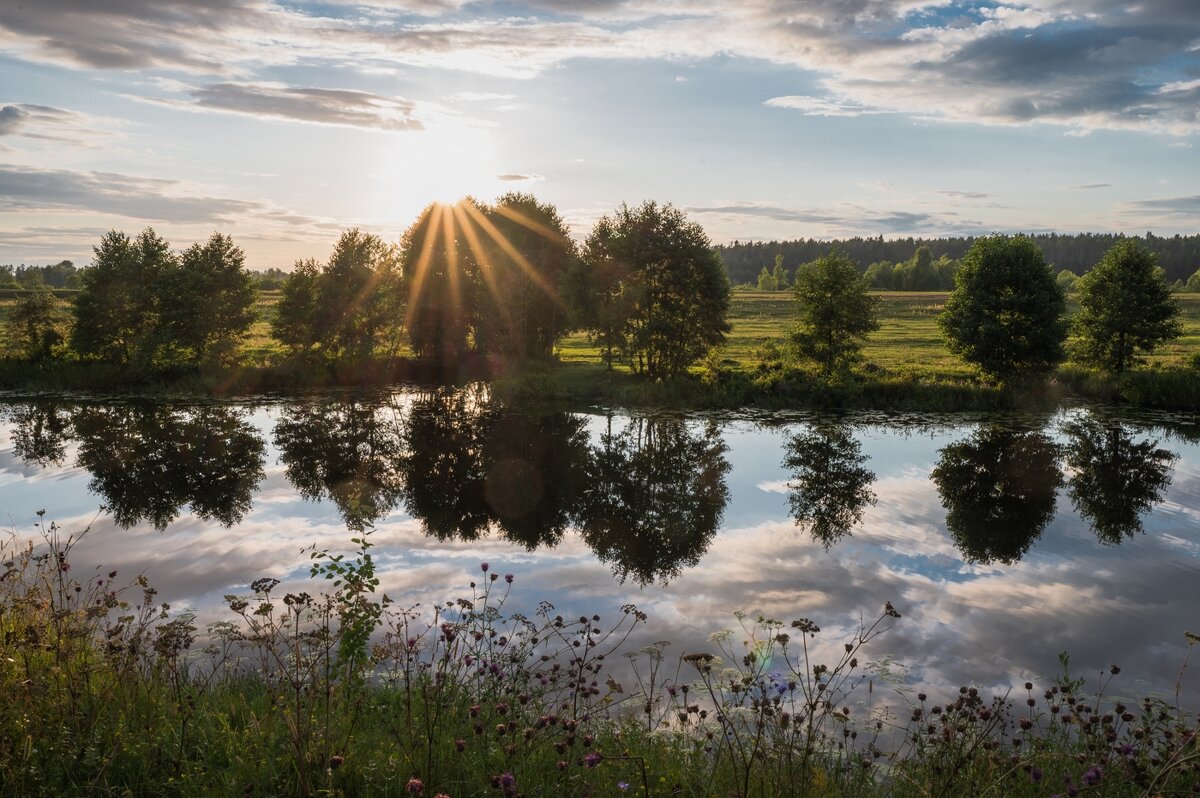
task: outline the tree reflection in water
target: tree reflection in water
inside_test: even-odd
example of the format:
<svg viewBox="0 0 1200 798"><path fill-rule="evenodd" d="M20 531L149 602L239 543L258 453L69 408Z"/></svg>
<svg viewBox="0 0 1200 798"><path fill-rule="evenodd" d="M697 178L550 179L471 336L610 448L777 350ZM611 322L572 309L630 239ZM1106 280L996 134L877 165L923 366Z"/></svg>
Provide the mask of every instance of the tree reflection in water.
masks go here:
<svg viewBox="0 0 1200 798"><path fill-rule="evenodd" d="M74 436L74 418L78 408L56 400L35 399L24 403L12 405L6 408L5 418L13 426L10 434L14 454L28 465L40 467L52 467L62 465L66 456L66 448Z"/></svg>
<svg viewBox="0 0 1200 798"><path fill-rule="evenodd" d="M694 566L707 549L721 521L729 496L724 477L731 467L725 457L727 449L714 422L694 432L683 419L658 417L632 419L622 431L614 433L610 427L592 448L578 522L583 538L601 560L611 565L619 579L631 578L640 584L672 579L685 567Z"/></svg>
<svg viewBox="0 0 1200 798"><path fill-rule="evenodd" d="M1072 473L1068 481L1068 492L1077 511L1091 526L1101 543L1115 545L1144 531L1141 517L1160 501L1171 482L1171 471L1179 456L1159 447L1157 439L1137 442L1119 423L1102 421L1089 416L1068 422L1063 428L1067 437L1066 462Z"/></svg>
<svg viewBox="0 0 1200 798"><path fill-rule="evenodd" d="M791 513L796 525L811 532L813 539L822 543L827 550L859 523L868 504L874 504L876 497L871 487L876 475L863 465L869 459L862 451L861 443L853 438L850 426L838 424L819 424L809 429L798 432L787 441L783 468L789 472L788 493Z"/></svg>
<svg viewBox="0 0 1200 798"><path fill-rule="evenodd" d="M402 449L397 407L356 399L333 401L322 397L286 406L274 429L274 443L280 450L288 478L307 501L332 500L350 531L362 532L395 508L402 493L402 483L398 466Z"/></svg>
<svg viewBox="0 0 1200 798"><path fill-rule="evenodd" d="M78 465L91 473L90 490L101 497L117 524L127 528L146 520L159 530L165 529L187 504L200 519L214 520L227 527L238 523L250 508L253 494L264 475L264 442L245 420L247 409L215 404L177 407L144 403L101 406L82 406L74 416L74 433L79 442Z"/></svg>
<svg viewBox="0 0 1200 798"><path fill-rule="evenodd" d="M990 424L977 431L966 439L946 446L940 452L939 460L931 475L946 510L946 527L966 561L986 564L994 562L1012 564L1020 560L1054 517L1057 491L1064 481L1058 463L1059 447L1043 433Z"/></svg>

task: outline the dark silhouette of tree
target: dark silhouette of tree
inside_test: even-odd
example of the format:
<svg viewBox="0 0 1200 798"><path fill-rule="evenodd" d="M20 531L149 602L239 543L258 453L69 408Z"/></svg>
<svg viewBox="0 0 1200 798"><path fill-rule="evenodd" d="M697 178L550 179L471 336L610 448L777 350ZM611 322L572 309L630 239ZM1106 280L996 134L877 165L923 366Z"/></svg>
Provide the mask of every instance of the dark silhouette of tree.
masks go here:
<svg viewBox="0 0 1200 798"><path fill-rule="evenodd" d="M107 232L94 250L94 264L82 272L82 287L73 305L74 321L71 346L81 357L144 367L153 365L157 342L153 334L157 321L159 295L157 291L164 276L176 266L176 257L170 252L169 245L148 227L135 240L118 231Z"/></svg>
<svg viewBox="0 0 1200 798"><path fill-rule="evenodd" d="M401 244L401 271L407 306L405 322L411 347L420 359L447 367L459 363L468 351L469 337L477 322L476 296L478 276L475 250L472 246L475 230L467 224L475 214L482 214L473 200L465 199L454 205L436 204L428 206L403 236Z"/></svg>
<svg viewBox="0 0 1200 798"><path fill-rule="evenodd" d="M607 311L623 311L624 319L600 317L589 323L593 332L605 337L612 336L605 328L620 322L621 355L636 371L657 379L678 375L722 341L728 331L729 282L703 229L671 206L647 202L635 209L623 205L612 215L599 219L585 243L584 258L592 290L584 295Z"/></svg>
<svg viewBox="0 0 1200 798"><path fill-rule="evenodd" d="M789 471L788 496L792 515L797 525L807 530L828 549L860 522L867 505L875 503L875 495L871 489L876 474L863 466L868 459L848 426L823 424L797 433L787 443L783 467Z"/></svg>
<svg viewBox="0 0 1200 798"><path fill-rule="evenodd" d="M477 210L473 204L463 203L467 216L466 223L475 242L473 256L478 264L479 285L476 290L480 309L477 315L476 347L483 351L518 360L551 354L555 343L568 329L570 318L564 291L565 278L578 257L567 227L554 206L539 202L530 194L510 193L499 198L495 204Z"/></svg>
<svg viewBox="0 0 1200 798"><path fill-rule="evenodd" d="M1158 440L1137 441L1119 424L1088 417L1069 422L1063 429L1067 436L1066 463L1073 472L1068 481L1068 493L1077 511L1091 525L1101 543L1115 545L1144 531L1141 517L1160 501L1171 482L1171 470L1179 456L1158 446Z"/></svg>
<svg viewBox="0 0 1200 798"><path fill-rule="evenodd" d="M956 274L956 286L937 321L951 351L979 368L987 376L1004 383L1049 372L1063 359L1066 331L1064 295L1042 253L1028 237L998 235L976 240Z"/></svg>
<svg viewBox="0 0 1200 798"><path fill-rule="evenodd" d="M376 236L352 229L341 235L327 263L322 266L311 260L298 262L292 275L285 284L271 332L280 341L298 353L317 351L327 360L362 360L381 354L393 355L399 343L400 323L403 305L396 250Z"/></svg>
<svg viewBox="0 0 1200 798"><path fill-rule="evenodd" d="M1108 251L1100 263L1078 280L1079 310L1072 319L1072 357L1078 362L1118 374L1142 360L1141 353L1151 353L1159 344L1178 337L1183 333L1179 318L1180 309L1173 297L1153 254L1133 241L1123 241Z"/></svg>
<svg viewBox="0 0 1200 798"><path fill-rule="evenodd" d="M73 439L75 407L52 399L35 399L30 401L9 405L5 411L6 418L13 426L10 435L14 454L27 464L42 467L60 466L65 460L67 444Z"/></svg>
<svg viewBox="0 0 1200 798"><path fill-rule="evenodd" d="M353 399L340 401L306 400L292 404L284 409L274 429L273 436L286 468L287 477L307 501L331 500L349 529L360 533L389 513L398 503L402 489L399 468L401 451L400 428L395 409Z"/></svg>
<svg viewBox="0 0 1200 798"><path fill-rule="evenodd" d="M816 361L825 377L847 370L851 364L861 357L861 351L866 335L880 327L876 317L878 300L868 294L867 284L851 261L837 253L830 254L796 269L793 288L798 306L798 322L791 336L792 343L800 357Z"/></svg>
<svg viewBox="0 0 1200 798"><path fill-rule="evenodd" d="M255 319L256 292L245 264L244 252L227 236L215 232L204 245L194 244L182 253L176 265L166 270L157 286L159 316L156 331L160 346L169 350L168 363L212 363L229 361Z"/></svg>
<svg viewBox="0 0 1200 798"><path fill-rule="evenodd" d="M698 432L691 431L684 419L665 418L634 418L622 432L606 432L592 448L578 522L583 538L602 562L609 563L622 581L629 578L642 585L676 577L684 567L694 566L707 549L721 521L729 495L724 478L730 467L724 455L727 449L713 424Z"/></svg>
<svg viewBox="0 0 1200 798"><path fill-rule="evenodd" d="M931 475L946 510L946 526L966 561L984 563L1000 562L1010 564L1018 562L1054 517L1057 491L1064 481L1058 462L1059 449L1044 433L1017 430L1001 425L989 425L977 431L966 439L943 447Z"/></svg>
<svg viewBox="0 0 1200 798"><path fill-rule="evenodd" d="M264 475L264 442L244 419L245 411L216 404L182 408L136 403L105 406L83 406L75 416L74 431L79 440L78 465L92 473L89 489L102 498L117 524L127 528L145 520L161 531L177 518L183 506L188 505L196 516L228 526L238 523L251 506L252 494Z"/></svg>

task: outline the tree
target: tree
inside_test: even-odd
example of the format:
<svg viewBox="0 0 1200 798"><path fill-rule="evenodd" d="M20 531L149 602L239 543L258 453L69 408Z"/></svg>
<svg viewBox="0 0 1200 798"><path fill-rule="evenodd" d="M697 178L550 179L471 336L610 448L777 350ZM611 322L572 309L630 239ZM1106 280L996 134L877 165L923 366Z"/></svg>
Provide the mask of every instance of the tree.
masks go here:
<svg viewBox="0 0 1200 798"><path fill-rule="evenodd" d="M477 278L475 249L467 235L474 229L463 222L472 214L461 208L468 203L478 212L472 200L466 199L455 205L430 204L402 237L400 260L403 289L407 304L405 323L410 344L420 359L445 366L455 366L468 350L469 338L476 323L475 287Z"/></svg>
<svg viewBox="0 0 1200 798"><path fill-rule="evenodd" d="M67 321L66 314L60 302L49 289L39 288L28 293L17 300L5 321L6 347L12 354L30 361L40 361L50 356L54 347L63 342Z"/></svg>
<svg viewBox="0 0 1200 798"><path fill-rule="evenodd" d="M1141 361L1140 353L1150 353L1158 344L1177 338L1183 331L1178 319L1179 309L1153 253L1138 246L1135 241L1127 240L1112 247L1098 264L1079 279L1078 286L1080 309L1072 321L1072 357L1078 362L1118 374Z"/></svg>
<svg viewBox="0 0 1200 798"><path fill-rule="evenodd" d="M783 268L783 264L784 258L782 254L777 254L775 259L774 268L771 275L775 283L775 290L786 290L789 286L789 271Z"/></svg>
<svg viewBox="0 0 1200 798"><path fill-rule="evenodd" d="M341 235L327 263L322 266L313 260L299 261L285 284L272 326L273 335L296 352L319 351L326 360L370 358L383 348L392 353L397 348L402 304L396 251L376 236L352 229Z"/></svg>
<svg viewBox="0 0 1200 798"><path fill-rule="evenodd" d="M756 288L760 291L774 291L778 289L778 281L768 269L764 265L758 275Z"/></svg>
<svg viewBox="0 0 1200 798"><path fill-rule="evenodd" d="M477 228L471 237L477 241L471 255L479 262L477 294L480 311L476 316L476 347L482 350L517 359L551 355L555 342L568 330L570 323L568 305L563 295L565 277L577 257L575 245L564 222L553 205L540 203L530 194L508 193L481 210L467 200L460 204L467 216L463 223Z"/></svg>
<svg viewBox="0 0 1200 798"><path fill-rule="evenodd" d="M204 245L194 244L182 253L177 265L165 273L158 287L159 322L158 333L161 345L173 351L172 360L197 363L223 362L229 359L255 319L254 306L256 296L242 250L229 237L215 232Z"/></svg>
<svg viewBox="0 0 1200 798"><path fill-rule="evenodd" d="M836 251L824 257L800 266L796 271L793 288L799 308L798 324L791 334L791 341L800 356L818 362L825 377L844 369L860 357L862 342L866 335L880 327L876 318L878 300L868 294L867 282L859 275L855 263Z"/></svg>
<svg viewBox="0 0 1200 798"><path fill-rule="evenodd" d="M862 451L861 443L854 439L848 426L834 423L818 425L794 435L787 443L783 467L791 472L787 486L791 515L797 525L810 531L814 539L822 543L826 549L848 534L861 520L867 504L875 504L876 497L871 487L876 475L864 466L868 458Z"/></svg>
<svg viewBox="0 0 1200 798"><path fill-rule="evenodd" d="M978 239L964 257L955 277L956 286L937 320L951 351L980 368L985 375L1002 383L1049 372L1064 358L1063 343L1066 337L1065 302L1062 290L1036 244L1029 237L996 235Z"/></svg>
<svg viewBox="0 0 1200 798"><path fill-rule="evenodd" d="M82 287L73 307L74 319L71 346L82 357L142 366L152 366L156 348L153 333L157 320L160 281L167 272L175 267L177 261L168 246L150 227L133 240L120 231L107 232L94 250L94 265L82 273Z"/></svg>
<svg viewBox="0 0 1200 798"><path fill-rule="evenodd" d="M719 259L702 228L673 207L649 201L634 209L623 204L612 216L604 216L597 222L585 244L584 259L593 278L591 295L608 310L620 309L624 315L620 320L602 315L595 323L619 326L622 357L638 372L657 379L677 375L723 340L729 328L726 318L729 302L729 283Z"/></svg>
<svg viewBox="0 0 1200 798"><path fill-rule="evenodd" d="M1064 294L1068 295L1075 293L1079 276L1072 271L1063 268L1056 276L1056 281L1063 290Z"/></svg>

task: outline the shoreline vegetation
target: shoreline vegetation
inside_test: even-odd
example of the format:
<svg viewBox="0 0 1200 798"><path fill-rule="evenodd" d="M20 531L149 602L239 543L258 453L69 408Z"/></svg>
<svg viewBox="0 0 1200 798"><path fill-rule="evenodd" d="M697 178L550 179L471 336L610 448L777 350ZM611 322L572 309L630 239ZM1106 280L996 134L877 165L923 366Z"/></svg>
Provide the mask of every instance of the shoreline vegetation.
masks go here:
<svg viewBox="0 0 1200 798"><path fill-rule="evenodd" d="M225 599L225 619L206 624L161 602L149 582L72 562L72 548L82 537L40 520L33 535L0 539L0 687L0 795L389 795L431 798L550 796L929 796L933 795L1078 796L1192 795L1200 779L1200 719L1180 706L1185 654L1173 697L1131 695L1133 677L1114 665L1099 674L1072 674L1068 653L1059 654L1059 676L993 696L968 684L943 694L900 683L874 662L877 637L903 635L902 613L890 603L830 637L817 621L841 626L841 618L780 620L740 613L696 651L679 652L664 641L633 650L633 634L648 616L630 604L611 617L571 613L544 602L529 616L505 608L517 575L498 573L484 561L459 598L423 606L398 606L379 588L368 531L352 538L349 552L308 551L309 580L290 583L264 577ZM1186 633L1187 652L1200 637Z"/></svg>
<svg viewBox="0 0 1200 798"><path fill-rule="evenodd" d="M685 409L857 408L926 410L1043 408L1078 399L1194 413L1200 411L1200 292L1200 278L1169 287L1152 251L1133 239L1118 239L1082 277L1048 266L1033 237L979 237L957 261L921 245L908 261L864 266L837 250L788 270L781 250L772 270L762 266L757 285L731 285L727 266L700 227L669 205L622 206L599 220L583 244L573 241L556 209L524 194L509 194L486 206L467 199L451 205L431 204L395 245L355 229L342 234L327 262L300 260L292 272L253 276L233 240L218 233L177 253L150 228L133 238L113 230L104 235L86 269L60 268L52 283L35 285L38 269L22 270L23 287L0 293L0 391L219 396L290 394L332 388L489 381L501 400Z"/></svg>

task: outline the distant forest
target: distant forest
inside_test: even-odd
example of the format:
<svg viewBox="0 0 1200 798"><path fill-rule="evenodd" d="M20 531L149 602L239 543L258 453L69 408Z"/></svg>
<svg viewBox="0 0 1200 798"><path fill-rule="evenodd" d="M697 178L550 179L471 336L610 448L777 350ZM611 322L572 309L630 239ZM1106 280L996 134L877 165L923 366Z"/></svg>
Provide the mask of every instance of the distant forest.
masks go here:
<svg viewBox="0 0 1200 798"><path fill-rule="evenodd" d="M744 243L738 241L717 247L733 284L756 283L762 269L773 270L777 255L783 255L782 266L793 274L798 265L812 261L826 254L834 247L859 264L860 271L865 271L870 264L880 262L902 263L911 260L919 247L928 247L934 259L943 257L959 260L974 243L976 237L938 238L905 238L886 240L880 238L855 238L827 241L817 239ZM1040 234L1031 236L1055 271L1068 270L1081 276L1098 262L1109 248L1128 237L1120 234L1088 234ZM1134 238L1156 254L1169 282L1185 281L1200 268L1200 235L1161 237L1148 233Z"/></svg>

